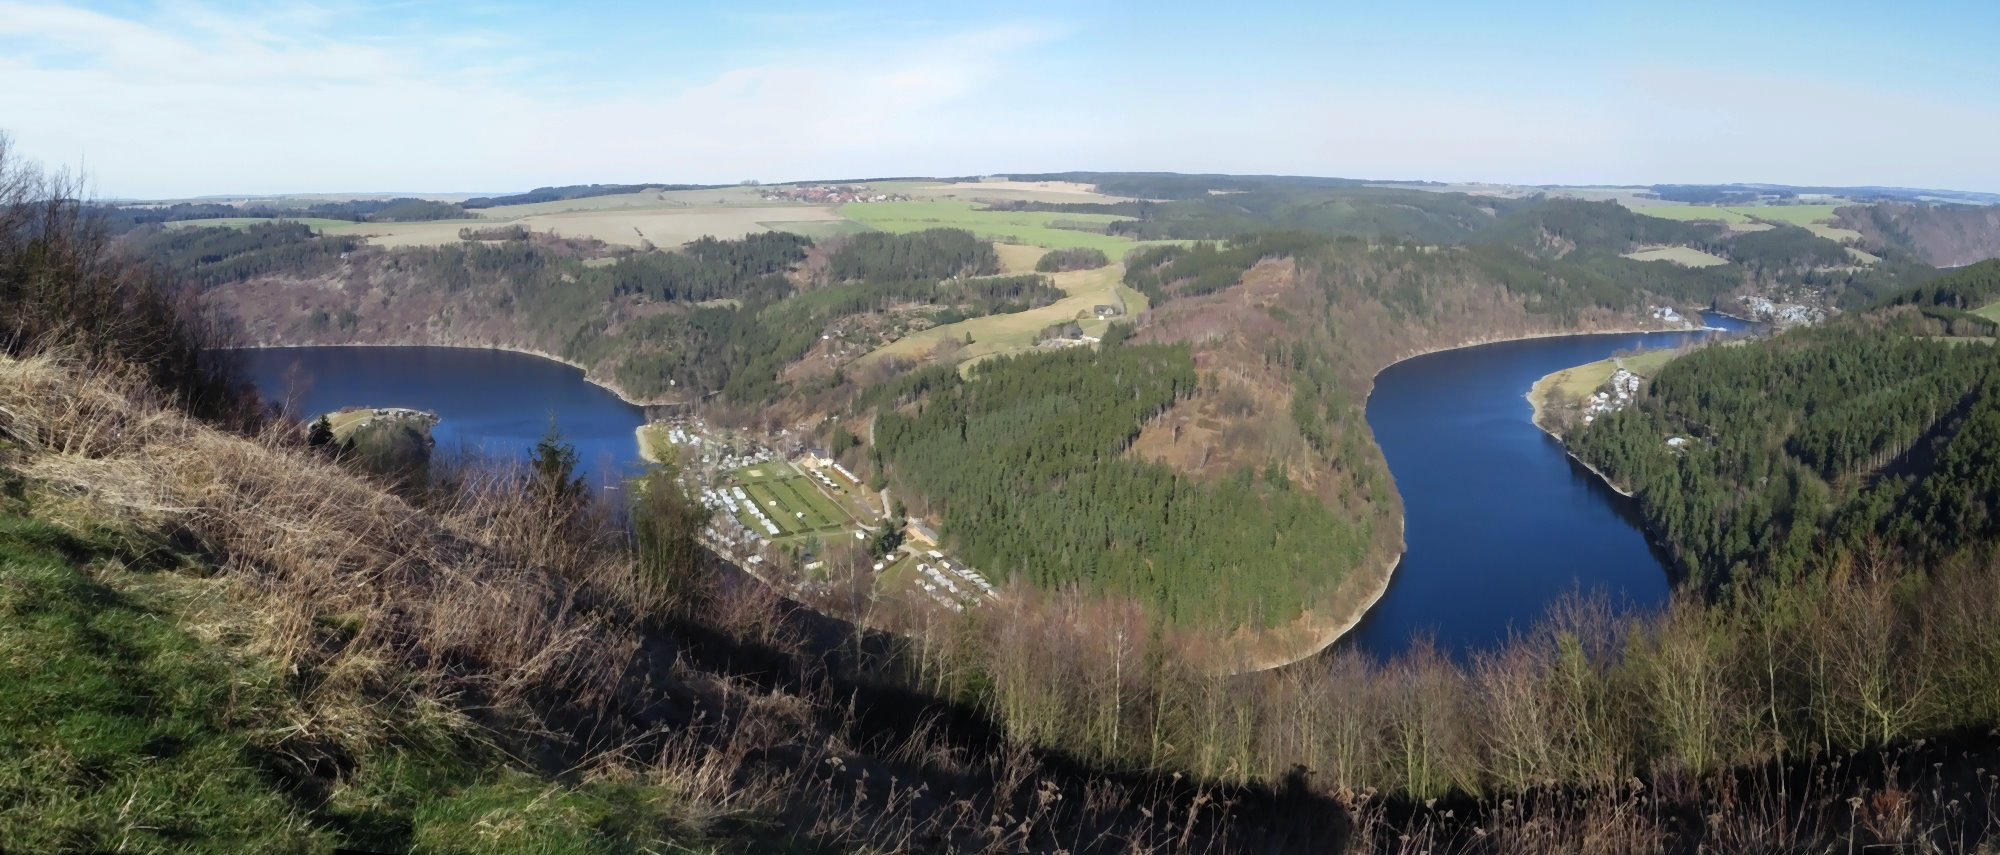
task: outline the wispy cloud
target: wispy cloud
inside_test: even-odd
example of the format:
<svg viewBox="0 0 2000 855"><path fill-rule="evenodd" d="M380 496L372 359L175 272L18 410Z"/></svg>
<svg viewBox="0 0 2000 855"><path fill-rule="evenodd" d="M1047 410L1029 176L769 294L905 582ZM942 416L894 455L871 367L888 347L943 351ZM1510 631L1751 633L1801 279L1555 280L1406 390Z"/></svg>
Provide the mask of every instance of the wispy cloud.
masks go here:
<svg viewBox="0 0 2000 855"><path fill-rule="evenodd" d="M1049 38L1048 31L1015 26L985 28L854 52L844 48L795 50L785 61L692 74L697 83L677 86L650 81L690 76L688 69L654 69L637 62L630 80L608 81L601 91L535 85L519 65L438 66L430 41L341 40L325 35L323 15L297 13L245 20L193 6L175 6L173 27L70 8L0 2L0 36L31 40L43 49L0 59L0 117L28 150L61 162L85 150L108 192L127 195L284 191L298 189L492 189L556 180L725 180L782 173L805 175L839 162L841 153L902 151L937 138L933 117L981 98L1016 54ZM459 48L478 48L476 33L459 38Z"/></svg>

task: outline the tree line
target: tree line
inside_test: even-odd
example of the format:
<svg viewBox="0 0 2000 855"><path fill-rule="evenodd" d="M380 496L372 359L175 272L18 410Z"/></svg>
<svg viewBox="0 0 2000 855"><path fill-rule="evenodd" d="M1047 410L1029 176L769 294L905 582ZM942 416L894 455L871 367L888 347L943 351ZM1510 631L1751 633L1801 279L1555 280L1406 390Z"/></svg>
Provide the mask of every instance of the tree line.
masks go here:
<svg viewBox="0 0 2000 855"><path fill-rule="evenodd" d="M999 259L990 242L980 240L964 229L935 228L903 234L872 232L843 238L828 257L827 274L833 281L935 279L996 274L1002 270Z"/></svg>
<svg viewBox="0 0 2000 855"><path fill-rule="evenodd" d="M166 229L129 243L132 253L160 264L180 276L207 287L273 273L308 275L326 272L338 264L342 256L358 248L359 239L342 236L319 236L303 223L281 221L253 224L244 228L218 227Z"/></svg>
<svg viewBox="0 0 2000 855"><path fill-rule="evenodd" d="M217 218L252 218L277 220L309 218L343 220L357 222L400 222L457 219L472 216L460 204L405 197L383 200L354 200L281 207L266 203L227 204L223 203L178 203L166 206L106 204L93 206L93 211L113 234L123 234L144 225Z"/></svg>
<svg viewBox="0 0 2000 855"><path fill-rule="evenodd" d="M1036 267L1037 272L1051 273L1102 268L1110 264L1110 260L1102 250L1093 248L1071 247L1050 250L1037 260Z"/></svg>

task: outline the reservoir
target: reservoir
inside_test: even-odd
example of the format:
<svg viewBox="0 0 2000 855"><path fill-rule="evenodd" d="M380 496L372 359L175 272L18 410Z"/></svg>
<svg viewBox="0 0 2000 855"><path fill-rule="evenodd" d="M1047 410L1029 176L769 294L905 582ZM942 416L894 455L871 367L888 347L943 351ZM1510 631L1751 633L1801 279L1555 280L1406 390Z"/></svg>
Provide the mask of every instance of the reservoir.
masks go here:
<svg viewBox="0 0 2000 855"><path fill-rule="evenodd" d="M554 419L565 440L576 447L580 468L601 491L609 480L639 468L634 430L645 422L642 409L585 380L581 370L546 358L498 350L433 347L352 347L251 348L235 352L263 397L307 418L346 407L405 407L436 412L442 419L432 431L440 458L463 452L524 460Z"/></svg>
<svg viewBox="0 0 2000 855"><path fill-rule="evenodd" d="M1441 649L1459 656L1503 641L1511 629L1525 631L1556 601L1571 592L1604 595L1614 606L1646 608L1663 604L1670 588L1665 566L1641 529L1633 500L1620 495L1568 456L1562 444L1532 424L1528 390L1543 375L1631 350L1674 347L1715 333L1681 332L1560 336L1468 347L1410 358L1378 374L1365 412L1404 503L1406 552L1385 595L1344 642L1380 659L1403 652L1416 634L1430 634ZM1711 314L1709 323L1732 330L1745 328L1742 322Z"/></svg>
<svg viewBox="0 0 2000 855"><path fill-rule="evenodd" d="M1570 592L1599 593L1624 606L1653 607L1666 598L1670 580L1638 524L1633 504L1568 457L1561 444L1532 425L1526 391L1540 376L1627 350L1673 346L1708 336L1709 332L1561 336L1463 348L1411 358L1379 374L1365 412L1405 505L1407 550L1385 595L1344 642L1376 657L1393 657L1423 632L1455 654L1490 646L1514 628L1525 630L1557 600ZM548 359L498 350L428 347L302 347L238 350L245 369L265 397L309 416L349 406L407 407L437 412L442 420L433 431L440 456L464 451L524 460L553 417L595 486L639 468L633 430L644 422L643 410L586 381L580 370ZM1711 323L1739 330L1743 323L1711 315Z"/></svg>

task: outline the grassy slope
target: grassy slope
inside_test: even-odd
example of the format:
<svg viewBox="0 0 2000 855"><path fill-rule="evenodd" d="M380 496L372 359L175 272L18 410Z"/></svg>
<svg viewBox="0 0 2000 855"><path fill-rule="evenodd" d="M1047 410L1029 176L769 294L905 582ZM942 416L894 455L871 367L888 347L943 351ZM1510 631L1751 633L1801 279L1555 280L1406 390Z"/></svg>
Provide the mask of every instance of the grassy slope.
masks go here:
<svg viewBox="0 0 2000 855"><path fill-rule="evenodd" d="M307 688L242 642L251 634L211 568L140 533L53 520L17 483L0 512L0 761L0 851L152 850L201 851L327 851L338 845L390 850L505 852L612 852L665 844L710 848L691 835L676 835L673 800L612 782L564 784L524 770L463 723L437 709L406 711L375 750L345 759L352 772L321 798L292 753L298 726L341 727L341 722L300 716L295 693ZM348 714L390 713L356 706Z"/></svg>
<svg viewBox="0 0 2000 855"><path fill-rule="evenodd" d="M918 332L885 345L861 358L867 362L893 355L915 359L929 352L946 338L962 340L969 334L974 341L956 354L967 362L1003 353L1017 352L1034 346L1039 332L1054 323L1076 320L1087 335L1100 335L1112 321L1095 318L1092 309L1099 304L1115 305L1122 300L1127 310L1123 321L1148 309L1146 297L1122 284L1123 265L1115 264L1100 269L1052 274L1053 283L1069 295L1047 306L1018 313L985 316ZM1090 316L1078 321L1079 314Z"/></svg>

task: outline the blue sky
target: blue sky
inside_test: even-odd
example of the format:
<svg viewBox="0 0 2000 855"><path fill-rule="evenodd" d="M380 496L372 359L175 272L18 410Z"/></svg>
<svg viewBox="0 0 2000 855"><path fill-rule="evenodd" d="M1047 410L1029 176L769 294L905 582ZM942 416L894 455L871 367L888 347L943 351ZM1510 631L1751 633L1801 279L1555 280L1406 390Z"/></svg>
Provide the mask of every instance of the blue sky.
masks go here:
<svg viewBox="0 0 2000 855"><path fill-rule="evenodd" d="M2000 3L1262 3L722 3L312 2L239 4L135 1L57 4L0 0L0 124L22 156L87 171L100 195L143 197L323 191L497 191L582 182L699 182L1084 169L1252 172L1529 183L1763 182L1927 186L2000 192L2000 50Z"/></svg>

